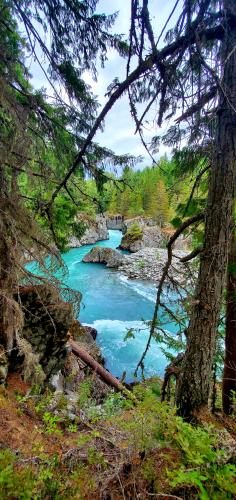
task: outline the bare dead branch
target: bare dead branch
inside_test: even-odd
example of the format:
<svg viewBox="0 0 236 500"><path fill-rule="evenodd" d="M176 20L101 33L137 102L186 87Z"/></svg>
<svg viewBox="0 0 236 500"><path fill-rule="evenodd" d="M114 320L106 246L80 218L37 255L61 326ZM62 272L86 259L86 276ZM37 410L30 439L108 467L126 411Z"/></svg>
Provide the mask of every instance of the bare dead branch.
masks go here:
<svg viewBox="0 0 236 500"><path fill-rule="evenodd" d="M199 247L195 249L190 253L186 256L180 259L180 262L184 263L188 262L193 259L198 255L203 252L203 247Z"/></svg>
<svg viewBox="0 0 236 500"><path fill-rule="evenodd" d="M201 96L197 103L193 104L190 108L179 117L175 120L177 124L185 120L201 109L205 105L215 97L217 93L217 87L216 85L212 87L212 89L206 94Z"/></svg>

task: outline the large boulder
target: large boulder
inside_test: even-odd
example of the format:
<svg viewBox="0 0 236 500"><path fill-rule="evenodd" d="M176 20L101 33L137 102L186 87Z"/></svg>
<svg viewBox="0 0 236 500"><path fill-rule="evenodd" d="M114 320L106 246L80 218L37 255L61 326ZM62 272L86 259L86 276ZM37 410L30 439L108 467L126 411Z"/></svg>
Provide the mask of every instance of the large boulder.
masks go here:
<svg viewBox="0 0 236 500"><path fill-rule="evenodd" d="M107 267L113 268L117 268L123 263L125 258L119 251L109 248L101 247L97 246L97 247L92 248L90 252L84 256L83 261L83 262L88 263L102 263L107 265Z"/></svg>
<svg viewBox="0 0 236 500"><path fill-rule="evenodd" d="M78 217L78 221L82 220L87 227L82 237L79 239L75 236L70 237L69 246L73 248L79 247L83 245L96 243L98 241L109 239L109 235L106 221L106 217L101 214L97 214L95 220L91 218L80 216Z"/></svg>
<svg viewBox="0 0 236 500"><path fill-rule="evenodd" d="M71 326L70 327L69 333L73 338L76 341L88 344L94 343L96 339L97 335L97 330L94 328L88 325L82 325L78 320L74 320Z"/></svg>

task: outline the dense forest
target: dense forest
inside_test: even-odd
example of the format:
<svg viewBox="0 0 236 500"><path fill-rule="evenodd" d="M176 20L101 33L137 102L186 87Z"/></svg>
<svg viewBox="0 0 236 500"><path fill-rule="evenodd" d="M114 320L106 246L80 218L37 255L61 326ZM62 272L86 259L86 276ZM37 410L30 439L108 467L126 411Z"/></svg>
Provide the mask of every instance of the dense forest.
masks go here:
<svg viewBox="0 0 236 500"><path fill-rule="evenodd" d="M126 15L118 11L111 14L104 0L0 0L0 409L0 497L4 499L122 498L233 499L236 494L236 247L235 224L236 146L236 6L234 0L168 0L165 5L154 6L146 0L129 0ZM111 113L124 106L132 119L133 129L128 134L138 136L144 152L144 161L136 154L102 145L101 135L116 135L116 131L105 129ZM125 327L123 339L117 338L117 350L132 346L121 377L116 356L113 365L117 371L108 370L111 345L123 321ZM165 355L165 366L161 375L157 370L146 378L145 369L158 348L156 367L161 353ZM112 64L105 96L98 96L92 87L102 79L102 70ZM128 381L126 373L135 356L133 375ZM116 243L117 230L122 230L118 251L109 229ZM164 22L160 23L158 8L168 14ZM107 344L103 352L101 339L105 331ZM121 19L127 27L126 33L119 29ZM40 73L43 84L39 87L36 75ZM114 59L120 76L114 73Z"/></svg>
<svg viewBox="0 0 236 500"><path fill-rule="evenodd" d="M86 179L80 184L84 194L78 202L79 206L79 211L94 215L99 212L113 215L120 214L126 218L130 218L140 216L151 217L160 226L175 225L175 218L181 215L187 204L196 177L201 171L204 162L204 158L200 158L198 163L193 171L175 158L170 159L166 156L159 159L156 164L150 167L145 167L140 170L125 166L120 176L117 175L105 174L112 179L104 183L103 191L100 193L94 179ZM199 181L194 197L190 202L185 213L186 216L195 213L203 207L206 200L207 187L205 178Z"/></svg>

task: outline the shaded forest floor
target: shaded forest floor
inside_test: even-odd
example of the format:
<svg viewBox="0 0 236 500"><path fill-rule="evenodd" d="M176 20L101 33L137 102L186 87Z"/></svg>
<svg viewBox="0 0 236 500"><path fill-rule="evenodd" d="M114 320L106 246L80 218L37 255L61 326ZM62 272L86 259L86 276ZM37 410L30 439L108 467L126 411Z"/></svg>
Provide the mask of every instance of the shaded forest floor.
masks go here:
<svg viewBox="0 0 236 500"><path fill-rule="evenodd" d="M37 394L37 390L22 381L19 374L13 374L9 377L7 388L0 388L0 485L1 499L69 499L145 499L149 498L216 499L235 498L236 492L235 444L236 432L236 421L232 418L223 417L221 413L214 417L204 414L204 423L197 427L191 426L175 415L175 410L165 403L160 403L159 399L160 389L159 382L155 379L145 384L141 384L134 389L139 402L134 408L133 403L112 392L102 404L90 399L88 382L81 387L79 399L81 408L75 421L71 421L65 397L48 391L42 395Z"/></svg>

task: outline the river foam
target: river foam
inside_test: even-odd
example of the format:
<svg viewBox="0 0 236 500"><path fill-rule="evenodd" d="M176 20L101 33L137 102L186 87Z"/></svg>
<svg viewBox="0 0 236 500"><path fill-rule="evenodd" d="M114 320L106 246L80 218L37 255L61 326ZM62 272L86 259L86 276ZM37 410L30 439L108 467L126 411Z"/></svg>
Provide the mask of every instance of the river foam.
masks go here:
<svg viewBox="0 0 236 500"><path fill-rule="evenodd" d="M119 278L123 285L133 290L139 295L140 295L148 300L153 303L155 303L156 295L156 289L155 285L149 283L136 280L130 280L127 276L120 274L119 273Z"/></svg>
<svg viewBox="0 0 236 500"><path fill-rule="evenodd" d="M148 338L149 332L149 327L144 321L131 321L111 320L105 319L95 321L90 325L98 331L98 342L102 350L103 355L105 359L105 365L108 370L118 377L121 377L124 371L126 372L126 382L134 381L134 372L138 362L142 354ZM162 376L166 363L166 359L161 350L161 345L152 339L151 345L146 357L144 374L146 378L156 375ZM128 331L132 331L134 338L124 339ZM140 369L139 371L139 379L140 377Z"/></svg>

